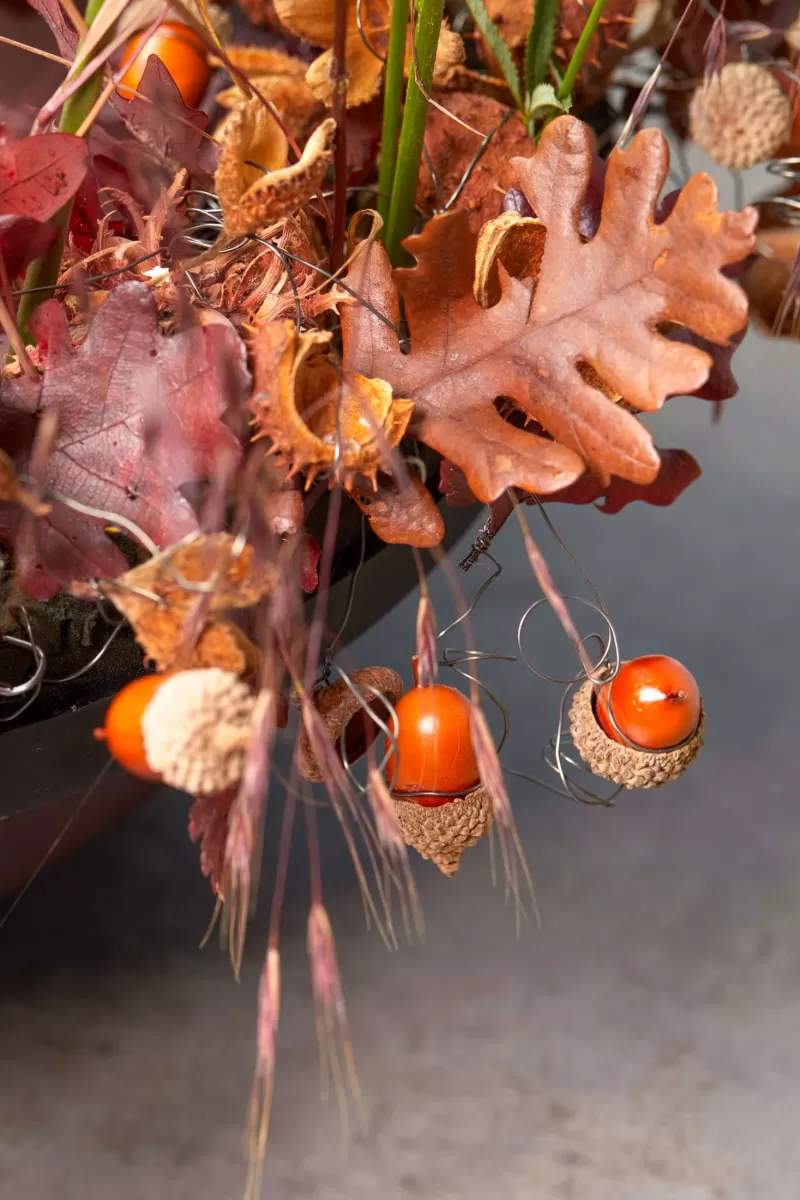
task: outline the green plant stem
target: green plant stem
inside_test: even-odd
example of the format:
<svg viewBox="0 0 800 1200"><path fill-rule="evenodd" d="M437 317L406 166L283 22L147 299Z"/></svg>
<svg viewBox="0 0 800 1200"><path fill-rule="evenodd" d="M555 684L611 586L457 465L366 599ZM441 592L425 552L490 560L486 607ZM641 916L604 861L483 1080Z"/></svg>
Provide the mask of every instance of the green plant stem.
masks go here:
<svg viewBox="0 0 800 1200"><path fill-rule="evenodd" d="M389 43L386 65L384 100L378 186L378 212L387 226L395 174L403 95L405 54L409 15L409 0L393 0L391 11L391 21Z"/></svg>
<svg viewBox="0 0 800 1200"><path fill-rule="evenodd" d="M46 287L50 290L29 293L22 296L18 308L18 325L25 341L29 343L34 340L27 331L27 326L34 311L42 302L52 296L57 281L66 240L73 203L71 198L48 222L56 231L56 238L46 253L31 263L27 271L24 284L24 288ZM77 133L98 98L102 84L103 72L101 66L63 105L58 125L58 131L68 133ZM105 0L88 0L85 16L86 26L90 27ZM81 60L76 56L76 71L80 70L88 60Z"/></svg>
<svg viewBox="0 0 800 1200"><path fill-rule="evenodd" d="M417 66L421 87L417 83L413 67L409 78L399 142L395 175L385 242L391 261L396 264L402 256L402 241L409 233L413 225L416 193L427 117L428 100L443 14L444 0L419 0L415 43Z"/></svg>
<svg viewBox="0 0 800 1200"><path fill-rule="evenodd" d="M564 101L570 97L574 85L582 67L584 58L590 41L596 29L606 4L606 0L594 0L594 3L566 70L557 94L559 100Z"/></svg>

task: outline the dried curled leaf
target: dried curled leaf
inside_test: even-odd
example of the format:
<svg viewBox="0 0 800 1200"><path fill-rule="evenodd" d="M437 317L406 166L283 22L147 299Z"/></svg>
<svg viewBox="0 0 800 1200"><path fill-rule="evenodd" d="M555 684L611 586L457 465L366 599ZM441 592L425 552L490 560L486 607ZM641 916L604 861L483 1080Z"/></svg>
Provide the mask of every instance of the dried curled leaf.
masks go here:
<svg viewBox="0 0 800 1200"><path fill-rule="evenodd" d="M372 100L380 90L384 62L388 53L391 7L389 0L348 0L348 27L345 60L348 82L347 107L361 106ZM335 0L275 0L275 9L282 23L297 36L317 46L332 47L333 37ZM463 64L465 52L461 37L443 25L437 47L433 79L437 85ZM327 49L309 67L306 74L307 85L316 98L329 107L332 101L332 49ZM408 75L414 70L410 30L408 31L404 70Z"/></svg>
<svg viewBox="0 0 800 1200"><path fill-rule="evenodd" d="M296 137L304 137L311 122L320 115L323 106L310 89L305 79L307 64L297 58L271 47L253 46L227 46L226 54L227 59L249 79L259 94L271 102L280 114L290 132ZM236 109L242 104L242 92L239 86L235 85L217 94L216 100L224 109ZM224 66L220 61L211 56L211 65Z"/></svg>
<svg viewBox="0 0 800 1200"><path fill-rule="evenodd" d="M375 485L378 470L390 470L389 453L403 437L413 410L413 402L393 397L392 388L381 379L371 379L358 374L342 375L324 355L331 334L320 332L297 333L291 321L271 322L260 328L254 340L255 388L251 403L256 437L270 437L273 451L287 464L290 474L304 472L309 485L321 471L334 470L346 487L351 487L358 477ZM337 460L337 439L341 447Z"/></svg>
<svg viewBox="0 0 800 1200"><path fill-rule="evenodd" d="M351 495L367 518L372 529L382 540L390 544L402 544L420 548L429 548L440 543L444 535L444 523L431 494L416 474L412 473L399 483L393 478L381 477L374 490L356 489Z"/></svg>
<svg viewBox="0 0 800 1200"><path fill-rule="evenodd" d="M247 545L237 554L233 535L225 533L195 537L169 548L114 580L103 582L102 591L128 619L145 654L160 669L214 666L238 674L249 673L258 666L259 651L232 622L222 615L226 610L248 608L273 590L276 574L272 564L256 560L252 546ZM185 634L195 618L199 625L190 639ZM72 589L78 594L86 594L86 585Z"/></svg>
<svg viewBox="0 0 800 1200"><path fill-rule="evenodd" d="M277 123L255 97L233 111L225 122L215 186L223 212L225 237L236 238L254 232L286 216L306 203L319 189L332 158L335 123L331 118L323 121L309 139L298 162L286 166L287 142Z"/></svg>
<svg viewBox="0 0 800 1200"><path fill-rule="evenodd" d="M546 237L546 227L536 218L524 217L510 210L487 222L481 229L476 250L475 274L473 291L475 298L482 308L489 308L499 301L501 294L498 264L502 265L509 275L516 278L538 279Z"/></svg>
<svg viewBox="0 0 800 1200"><path fill-rule="evenodd" d="M600 227L592 239L583 241L579 229L581 206L591 175L591 134L579 120L563 116L546 128L535 156L514 161L520 187L547 231L536 290L500 271L501 298L493 308L481 309L472 296L475 239L462 212L434 217L422 234L405 242L419 265L391 272L384 250L371 244L349 271L347 284L396 322L399 317L397 290L402 294L411 338L411 354L401 355L394 334L364 306L348 306L342 314L345 370L383 378L416 405L409 432L461 467L474 494L487 503L512 485L545 494L568 486L589 464L604 481L612 474L643 484L655 478L660 463L649 433L631 414L586 380L586 364L595 371L608 393L622 394L636 410L656 411L669 395L691 393L708 378L711 358L694 346L669 341L655 330L659 322L674 322L722 346L746 323L747 300L740 288L722 274L722 268L745 258L752 248L756 212L718 213L716 185L702 173L689 180L667 220L655 225L655 208L668 168L668 147L661 132L647 129L609 159ZM505 396L556 439L549 442L503 421L493 402Z"/></svg>

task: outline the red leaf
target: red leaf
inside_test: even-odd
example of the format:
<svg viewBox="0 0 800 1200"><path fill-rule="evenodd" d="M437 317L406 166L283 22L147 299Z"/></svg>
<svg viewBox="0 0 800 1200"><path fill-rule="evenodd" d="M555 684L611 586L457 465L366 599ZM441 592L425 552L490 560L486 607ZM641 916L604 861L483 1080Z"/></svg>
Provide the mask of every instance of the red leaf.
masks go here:
<svg viewBox="0 0 800 1200"><path fill-rule="evenodd" d="M48 25L56 41L61 55L66 58L73 59L78 41L78 35L68 23L58 0L28 0L29 5L41 15Z"/></svg>
<svg viewBox="0 0 800 1200"><path fill-rule="evenodd" d="M0 147L0 213L14 213L44 222L55 214L77 191L86 173L87 161L87 147L84 139L66 133L50 133L26 138Z"/></svg>
<svg viewBox="0 0 800 1200"><path fill-rule="evenodd" d="M615 515L632 502L641 501L657 507L668 507L700 476L701 470L695 459L686 451L678 449L659 450L661 464L657 476L650 484L640 485L613 476L607 488L594 477L585 476L568 487L544 498L547 503L558 502L581 505L592 504L600 511L608 515Z"/></svg>
<svg viewBox="0 0 800 1200"><path fill-rule="evenodd" d="M22 274L27 265L46 251L56 236L56 231L50 226L37 220L12 213L0 215L0 248L9 280Z"/></svg>
<svg viewBox="0 0 800 1200"><path fill-rule="evenodd" d="M113 97L114 107L132 134L150 149L159 160L171 166L185 167L192 175L212 175L215 168L215 145L203 136L208 124L208 114L186 106L175 82L166 67L155 55L150 55L137 89L147 100L136 97L128 101L117 96Z"/></svg>
<svg viewBox="0 0 800 1200"><path fill-rule="evenodd" d="M78 502L115 513L136 523L160 546L168 545L196 527L194 512L178 487L209 475L224 456L238 454L238 443L220 420L227 399L241 405L250 387L242 343L231 326L217 322L164 338L158 332L154 302L146 285L131 282L118 287L101 307L82 346L73 349L62 310L56 301L48 301L36 312L34 332L46 357L44 377L38 385L22 379L9 383L0 397L0 444L24 472L39 413L55 408L59 425L43 484ZM74 580L117 575L127 568L124 558L103 531L104 521L87 517L54 500L50 514L37 524L38 552L18 544L16 564L23 586L33 597L45 599ZM13 546L18 533L19 515L14 506L0 506L0 539ZM144 440L154 428L157 436Z"/></svg>
<svg viewBox="0 0 800 1200"><path fill-rule="evenodd" d="M76 194L70 219L69 231L74 244L86 255L90 252L98 230L99 223L103 216L99 193L101 187L111 188L131 194L133 186L126 168L104 155L94 155L81 185ZM111 229L121 233L121 222L111 221Z"/></svg>
<svg viewBox="0 0 800 1200"><path fill-rule="evenodd" d="M314 536L306 533L301 555L300 580L303 592L307 594L313 594L317 589L319 581L318 574L318 565L321 553L319 544Z"/></svg>

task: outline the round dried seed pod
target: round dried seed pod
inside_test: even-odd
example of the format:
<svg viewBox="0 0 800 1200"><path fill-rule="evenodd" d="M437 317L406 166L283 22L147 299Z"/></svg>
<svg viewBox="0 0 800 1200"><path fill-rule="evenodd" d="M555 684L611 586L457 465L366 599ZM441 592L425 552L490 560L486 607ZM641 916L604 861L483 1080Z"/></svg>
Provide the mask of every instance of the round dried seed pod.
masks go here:
<svg viewBox="0 0 800 1200"><path fill-rule="evenodd" d="M247 752L255 701L250 689L235 675L217 668L184 670L168 677L159 688L145 710L141 722L145 754L152 769L162 776L164 782L197 796L217 794L234 785L241 779Z"/></svg>
<svg viewBox="0 0 800 1200"><path fill-rule="evenodd" d="M364 755L381 731L343 678L318 689L313 697L313 702L323 720L329 739L340 755L341 751L340 737L343 727L347 761L352 764ZM404 691L403 681L396 671L383 667L368 667L356 670L349 676L353 687L362 693L367 705L391 728L389 708L380 701L383 696L395 707ZM323 782L324 775L311 746L307 731L304 726L299 734L297 758L299 771L304 778L312 782Z"/></svg>
<svg viewBox="0 0 800 1200"><path fill-rule="evenodd" d="M435 807L428 807L394 797L398 823L404 841L418 851L422 857L433 861L446 876L453 876L458 869L464 851L476 843L489 829L493 820L493 808L490 794L483 785L461 797Z"/></svg>
<svg viewBox="0 0 800 1200"><path fill-rule="evenodd" d="M788 141L792 130L792 111L791 104L770 71L760 65L747 63L729 63L724 66L720 73L701 85L693 94L689 109L689 130L691 139L704 149L717 164L732 169L744 169L775 156Z"/></svg>
<svg viewBox="0 0 800 1200"><path fill-rule="evenodd" d="M629 789L658 787L680 776L699 753L703 743L704 717L702 706L697 728L689 740L674 750L656 751L637 750L610 739L601 728L595 716L593 700L593 684L587 679L574 695L569 715L570 729L575 747L594 774Z"/></svg>

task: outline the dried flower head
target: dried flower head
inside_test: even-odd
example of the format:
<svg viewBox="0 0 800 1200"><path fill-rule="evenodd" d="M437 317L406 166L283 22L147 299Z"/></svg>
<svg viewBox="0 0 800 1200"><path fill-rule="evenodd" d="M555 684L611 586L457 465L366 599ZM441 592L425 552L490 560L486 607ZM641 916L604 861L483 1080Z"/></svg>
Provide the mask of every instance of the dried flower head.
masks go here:
<svg viewBox="0 0 800 1200"><path fill-rule="evenodd" d="M689 109L690 137L720 165L732 169L744 169L775 156L788 140L792 126L792 107L777 81L767 69L757 64L743 63L728 63L717 75L706 81L694 92Z"/></svg>
<svg viewBox="0 0 800 1200"><path fill-rule="evenodd" d="M250 689L233 674L216 668L181 671L164 681L142 717L142 731L147 759L153 770L157 771L169 785L197 795L209 795L223 791L239 781L243 773L255 702Z"/></svg>

